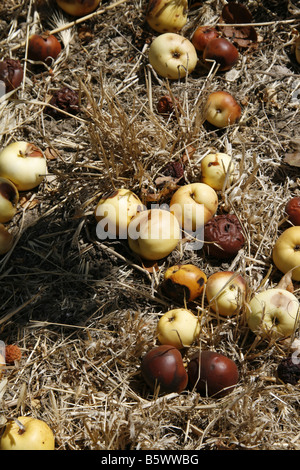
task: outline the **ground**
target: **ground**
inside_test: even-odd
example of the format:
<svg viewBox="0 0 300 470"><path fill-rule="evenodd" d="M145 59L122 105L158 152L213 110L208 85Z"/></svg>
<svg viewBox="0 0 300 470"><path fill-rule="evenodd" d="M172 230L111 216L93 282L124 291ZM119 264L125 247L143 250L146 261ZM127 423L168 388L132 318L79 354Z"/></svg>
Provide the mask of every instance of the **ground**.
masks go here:
<svg viewBox="0 0 300 470"><path fill-rule="evenodd" d="M141 358L157 344L156 325L161 315L176 305L161 294L160 285L166 268L176 263L194 263L208 275L221 269L240 272L248 282L248 300L257 290L278 285L282 277L272 262L272 249L280 233L290 225L285 213L285 205L291 197L300 195L299 184L300 68L295 59L293 45L300 27L300 11L296 1L262 0L243 2L251 12L258 40L244 48L239 47L239 61L233 69L225 73L206 69L201 62L187 79L168 82L155 74L148 61L149 44L156 35L145 23L146 1L103 2L97 14L78 22L58 8L55 1L8 0L0 8L0 56L19 59L25 68L25 79L17 92L0 102L1 148L16 140L34 141L47 155L48 176L36 189L21 194L17 214L6 226L15 236L14 248L0 259L0 339L7 344L16 344L22 349L22 358L7 367L0 383L1 424L24 413L45 420L55 433L57 450L190 450L242 449L277 450L299 449L299 385L283 384L276 376L277 365L289 354L292 338L281 341L263 341L250 331L245 320L245 307L238 316L224 319L210 313L204 297L188 306L201 316L201 333L194 345L183 352L185 364L199 347L217 351L232 358L239 367L239 384L230 394L222 398L201 397L193 390L156 396L148 388L140 373ZM130 251L126 240L99 240L96 235L95 206L102 193L124 186L135 192L145 204L169 202L176 186L196 182L201 178L200 161L209 150L232 154L236 167L235 183L218 192L218 213L236 213L242 225L246 241L242 250L227 263L206 256L204 249L192 251L180 246L152 270ZM229 91L242 105L241 121L224 129L211 128L203 118L203 106L208 93L218 89ZM45 31L55 31L63 46L61 54L50 66L25 60L28 36ZM187 24L181 33L189 39L198 24L218 25L224 1L208 0L190 5ZM61 86L68 86L79 94L80 111L75 116L49 116L49 99ZM156 113L159 97L169 92L182 103L182 115L169 119ZM184 176L178 183L166 169L168 162L183 162ZM292 290L299 299L299 283L294 282Z"/></svg>

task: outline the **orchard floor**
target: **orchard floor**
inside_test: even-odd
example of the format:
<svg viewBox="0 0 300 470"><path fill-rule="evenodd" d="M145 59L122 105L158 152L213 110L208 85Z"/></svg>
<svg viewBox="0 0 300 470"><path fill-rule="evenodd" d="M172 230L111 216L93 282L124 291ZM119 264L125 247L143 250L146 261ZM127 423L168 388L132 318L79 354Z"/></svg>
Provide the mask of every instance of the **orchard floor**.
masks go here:
<svg viewBox="0 0 300 470"><path fill-rule="evenodd" d="M204 296L188 306L201 320L201 332L197 341L183 352L185 364L199 347L226 354L237 363L240 375L238 386L224 398L201 397L194 389L163 395L152 394L141 377L140 364L145 353L157 345L156 326L161 314L178 305L161 295L160 287L165 270L175 263L194 263L208 275L220 270L231 270L243 274L248 284L247 302L256 291L277 286L283 276L272 263L272 249L280 233L290 225L284 210L289 198L300 195L300 105L300 67L295 61L293 43L300 26L300 11L295 2L277 0L244 2L251 11L258 41L255 47L241 48L238 64L226 74L204 68L200 60L194 72L184 80L168 82L158 77L148 63L149 44L156 35L145 23L145 0L132 0L113 6L113 2L104 2L98 14L76 24L51 1L7 0L0 8L0 57L10 56L21 61L25 72L24 82L15 94L0 102L1 148L16 140L32 141L42 149L47 157L49 174L43 183L32 191L20 194L19 211L7 226L15 236L14 248L0 259L0 339L7 344L17 344L22 350L22 359L7 367L0 383L1 423L24 414L45 420L55 433L57 450L281 450L300 450L300 385L283 384L276 376L277 365L289 354L293 337L280 341L264 341L249 331L245 319L246 305L236 317L222 318L209 310ZM152 270L129 250L126 240L99 240L96 235L95 206L102 193L124 186L135 192L145 203L168 204L176 186L201 180L200 161L210 151L229 153L236 164L235 182L218 193L218 214L229 212L238 216L245 235L245 246L229 263L207 257L204 249L192 251L182 244ZM229 91L241 104L242 116L237 124L218 131L204 122L203 109L207 94L218 89ZM62 52L51 67L25 60L29 34L58 29L56 35L63 44ZM209 0L190 7L187 24L181 33L189 39L198 24L218 24L224 1ZM52 93L66 85L80 94L80 113L55 119L47 113ZM169 92L181 102L182 114L169 119L157 114L157 101ZM184 176L179 182L165 168L170 161L184 164ZM299 282L293 284L294 294L299 298Z"/></svg>

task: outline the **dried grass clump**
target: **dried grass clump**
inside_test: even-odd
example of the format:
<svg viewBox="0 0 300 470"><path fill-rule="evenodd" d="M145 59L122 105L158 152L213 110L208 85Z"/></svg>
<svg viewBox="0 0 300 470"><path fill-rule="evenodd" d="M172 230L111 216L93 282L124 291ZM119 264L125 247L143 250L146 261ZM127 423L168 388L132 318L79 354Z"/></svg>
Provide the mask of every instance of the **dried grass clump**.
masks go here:
<svg viewBox="0 0 300 470"><path fill-rule="evenodd" d="M16 238L13 249L0 260L0 312L1 340L18 345L23 353L21 359L8 366L0 384L1 426L9 418L28 413L47 421L55 433L58 450L221 450L225 449L300 450L299 385L282 384L276 377L277 364L289 354L292 338L279 342L263 341L248 331L244 313L227 320L209 312L204 297L191 306L201 319L201 332L198 343L184 353L184 362L200 346L226 354L237 362L241 381L231 394L221 399L205 398L190 390L162 396L150 393L140 375L140 359L156 342L155 332L158 317L174 305L160 295L160 282L166 267L179 262L193 262L209 275L219 269L239 271L248 281L248 298L259 289L277 285L282 276L273 266L271 256L273 245L280 232L289 225L283 210L290 196L299 195L299 97L300 70L293 57L292 44L299 26L300 17L296 2L273 0L248 2L259 38L258 48L243 51L235 69L224 74L199 68L185 80L169 83L158 78L147 62L147 50L154 34L144 23L144 2L136 0L117 5L104 3L101 12L75 24L55 7L55 2L8 0L0 8L0 54L19 58L24 65L25 81L15 94L0 100L0 148L17 139L32 140L44 150L48 158L49 176L39 188L22 196L19 212L9 225ZM231 262L221 264L183 246L176 250L153 272L129 251L126 241L98 241L95 231L94 208L102 193L121 186L129 187L146 202L168 203L177 183L163 173L168 162L184 162L184 181L188 183L200 179L200 160L211 150L231 153L236 165L235 183L219 192L219 212L234 212L240 220L246 239L245 247ZM203 112L206 95L219 88L230 91L242 104L242 118L238 124L219 132L204 123ZM46 30L55 30L65 47L52 68L26 61L26 46L30 33ZM47 114L51 95L62 86L68 86L79 94L80 114L56 120ZM183 33L189 38L198 23L217 24L224 1L210 0L191 9L188 23ZM158 114L156 108L159 98L166 93L179 100L181 112L168 119ZM293 154L294 164L287 164L286 156ZM294 283L294 294L299 297L299 283Z"/></svg>

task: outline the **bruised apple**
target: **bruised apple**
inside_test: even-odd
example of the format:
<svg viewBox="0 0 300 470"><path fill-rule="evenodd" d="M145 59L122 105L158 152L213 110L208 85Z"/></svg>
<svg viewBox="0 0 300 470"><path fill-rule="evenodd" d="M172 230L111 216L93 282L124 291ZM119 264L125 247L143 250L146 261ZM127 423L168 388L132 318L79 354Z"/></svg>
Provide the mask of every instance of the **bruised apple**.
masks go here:
<svg viewBox="0 0 300 470"><path fill-rule="evenodd" d="M254 295L249 304L247 315L247 320L249 328L255 333L263 337L270 337L276 339L290 336L293 334L299 323L299 302L294 294L284 289L276 288L270 288Z"/></svg>
<svg viewBox="0 0 300 470"><path fill-rule="evenodd" d="M207 184L217 191L222 189L226 178L229 183L232 183L233 179L233 172L234 168L232 162L232 160L230 156L224 153L220 153L209 154L204 157L201 161L201 181L206 184Z"/></svg>
<svg viewBox="0 0 300 470"><path fill-rule="evenodd" d="M146 12L146 20L150 27L154 30L160 33L171 32L177 33L186 25L187 19L188 4L187 0L149 0Z"/></svg>
<svg viewBox="0 0 300 470"><path fill-rule="evenodd" d="M149 49L149 61L155 71L162 77L172 79L177 79L185 77L188 73L190 74L195 69L198 59L196 50L192 43L188 39L181 35L174 33L164 33L155 38L152 42Z"/></svg>
<svg viewBox="0 0 300 470"><path fill-rule="evenodd" d="M180 303L193 301L201 295L204 289L205 284L207 280L206 274L198 267L192 264L181 265L180 264L169 267L164 274L164 279L161 286L162 293L166 296Z"/></svg>
<svg viewBox="0 0 300 470"><path fill-rule="evenodd" d="M128 226L128 242L130 249L143 259L152 261L159 260L169 255L176 247L181 239L181 230L178 222L175 216L169 211L162 209L150 209L141 212L132 218Z"/></svg>

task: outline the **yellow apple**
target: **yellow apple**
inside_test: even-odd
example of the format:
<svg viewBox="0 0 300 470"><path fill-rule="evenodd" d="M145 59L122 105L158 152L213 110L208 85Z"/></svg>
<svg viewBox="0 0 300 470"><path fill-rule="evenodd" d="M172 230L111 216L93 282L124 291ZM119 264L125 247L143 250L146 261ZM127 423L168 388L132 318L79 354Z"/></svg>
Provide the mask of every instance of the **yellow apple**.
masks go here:
<svg viewBox="0 0 300 470"><path fill-rule="evenodd" d="M164 33L155 38L152 42L149 49L149 61L155 71L162 77L172 79L177 79L185 77L188 73L190 74L195 69L198 59L196 50L192 43L185 37L175 33Z"/></svg>
<svg viewBox="0 0 300 470"><path fill-rule="evenodd" d="M240 118L241 114L241 108L233 96L229 93L225 91L217 91L211 93L208 97L207 102L205 108L205 117L208 122L214 126L219 128L226 127L236 122Z"/></svg>
<svg viewBox="0 0 300 470"><path fill-rule="evenodd" d="M217 313L223 316L232 316L238 314L245 302L246 288L246 281L242 276L230 271L220 271L209 276L206 285L206 296L210 306Z"/></svg>
<svg viewBox="0 0 300 470"><path fill-rule="evenodd" d="M214 215L218 206L218 197L214 189L204 183L197 182L195 183L187 184L180 187L173 195L170 202L170 211L175 215L183 229L188 232L192 231L194 232L205 225Z"/></svg>
<svg viewBox="0 0 300 470"><path fill-rule="evenodd" d="M174 215L167 210L159 209L150 209L142 212L133 217L128 226L128 242L130 249L142 258L146 260L159 260L169 255L177 246L181 238L181 230L178 222Z"/></svg>
<svg viewBox="0 0 300 470"><path fill-rule="evenodd" d="M13 236L6 228L3 224L0 224L0 255L6 254L11 248L13 244Z"/></svg>
<svg viewBox="0 0 300 470"><path fill-rule="evenodd" d="M178 308L167 311L159 320L157 326L157 338L161 344L168 344L180 349L191 346L196 339L200 332L200 324L198 318L189 310L182 308Z"/></svg>
<svg viewBox="0 0 300 470"><path fill-rule="evenodd" d="M291 276L293 280L300 281L300 226L293 226L286 229L279 237L275 243L272 255L275 266L284 274L292 270Z"/></svg>
<svg viewBox="0 0 300 470"><path fill-rule="evenodd" d="M39 185L43 180L47 172L47 163L42 151L37 147L34 144L23 141L18 141L8 145L0 152L0 176L11 180L15 185L19 191L24 191L32 189Z"/></svg>
<svg viewBox="0 0 300 470"><path fill-rule="evenodd" d="M222 153L207 154L201 161L201 181L206 184L210 186L215 190L222 190L226 176L228 182L231 183L233 182L233 174L234 168L231 157L228 154Z"/></svg>
<svg viewBox="0 0 300 470"><path fill-rule="evenodd" d="M138 196L130 190L122 188L113 191L102 196L95 209L95 217L98 223L97 226L97 232L98 238L103 239L108 237L111 238L127 238L128 225L130 221L136 214L144 209L143 205Z"/></svg>
<svg viewBox="0 0 300 470"><path fill-rule="evenodd" d="M17 210L17 206L19 199L19 193L15 185L11 181L6 178L0 177L0 223L4 223L11 220L15 214Z"/></svg>
<svg viewBox="0 0 300 470"><path fill-rule="evenodd" d="M79 17L87 15L94 11L98 6L100 4L101 0L56 0L57 4L62 10L68 14Z"/></svg>
<svg viewBox="0 0 300 470"><path fill-rule="evenodd" d="M39 419L28 416L21 416L16 419L22 424L20 425L14 420L9 421L0 440L0 450L55 450L55 440L54 435L47 423Z"/></svg>
<svg viewBox="0 0 300 470"><path fill-rule="evenodd" d="M188 4L187 0L149 0L146 12L146 20L150 27L154 30L160 33L171 32L178 33L183 27L187 22L187 18Z"/></svg>
<svg viewBox="0 0 300 470"><path fill-rule="evenodd" d="M248 325L251 330L262 337L270 337L276 339L278 339L291 336L299 324L299 302L294 294L284 289L274 288L271 288L255 294L251 300L248 307L247 318Z"/></svg>

